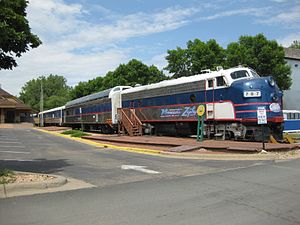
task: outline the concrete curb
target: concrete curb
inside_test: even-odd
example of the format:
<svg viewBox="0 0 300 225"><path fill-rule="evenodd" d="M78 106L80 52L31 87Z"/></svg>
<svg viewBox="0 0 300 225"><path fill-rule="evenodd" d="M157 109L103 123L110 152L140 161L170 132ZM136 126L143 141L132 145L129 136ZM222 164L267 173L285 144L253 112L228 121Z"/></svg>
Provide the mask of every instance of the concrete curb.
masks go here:
<svg viewBox="0 0 300 225"><path fill-rule="evenodd" d="M28 192L36 190L41 190L51 188L59 187L67 183L67 178L58 175L48 174L44 174L56 178L52 179L38 182L26 183L18 183L0 184L0 198L5 198L13 196L17 193L24 192ZM41 174L39 173L27 173L29 174ZM19 173L25 173L27 172L16 172Z"/></svg>
<svg viewBox="0 0 300 225"><path fill-rule="evenodd" d="M81 138L72 137L68 135L65 135L51 131L41 130L42 129L32 128L34 129L38 131L39 131L57 136L65 138L87 144L91 145L96 147L109 148L117 150L131 152L144 154L151 155L157 155L161 154L162 151L158 150L149 149L130 147L126 147L118 146L110 144L98 143L97 142Z"/></svg>

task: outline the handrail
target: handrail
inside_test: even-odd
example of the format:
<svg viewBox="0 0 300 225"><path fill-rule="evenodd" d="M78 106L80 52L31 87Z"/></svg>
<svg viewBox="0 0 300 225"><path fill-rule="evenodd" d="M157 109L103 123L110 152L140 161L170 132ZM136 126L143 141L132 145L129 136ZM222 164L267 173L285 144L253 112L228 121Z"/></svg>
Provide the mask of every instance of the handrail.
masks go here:
<svg viewBox="0 0 300 225"><path fill-rule="evenodd" d="M134 117L135 121L136 122L140 125L142 125L142 123L135 113L136 112L132 109L130 109L131 115Z"/></svg>
<svg viewBox="0 0 300 225"><path fill-rule="evenodd" d="M130 109L131 117L133 118L133 122L136 126L137 125L138 130L140 135L142 135L142 131L143 127L142 128L142 123L135 113L135 109Z"/></svg>
<svg viewBox="0 0 300 225"><path fill-rule="evenodd" d="M129 117L128 117L123 109L120 109L121 115L121 120L122 124L125 128L131 137L132 135L133 137L133 132L132 130L133 124L130 120Z"/></svg>
<svg viewBox="0 0 300 225"><path fill-rule="evenodd" d="M121 125L123 130L125 128L129 135L132 136L137 133L133 132L138 130L138 134L142 135L142 124L138 117L136 115L134 109L126 109L118 108L117 111L120 117L119 120L120 124ZM137 129L137 130L134 129L138 128ZM119 131L120 133L120 128Z"/></svg>

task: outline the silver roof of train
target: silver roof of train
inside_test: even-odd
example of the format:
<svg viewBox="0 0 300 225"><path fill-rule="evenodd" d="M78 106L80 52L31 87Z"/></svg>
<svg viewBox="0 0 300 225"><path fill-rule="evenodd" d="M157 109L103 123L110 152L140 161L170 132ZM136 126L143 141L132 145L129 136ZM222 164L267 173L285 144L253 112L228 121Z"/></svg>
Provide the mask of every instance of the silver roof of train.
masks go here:
<svg viewBox="0 0 300 225"><path fill-rule="evenodd" d="M92 94L75 99L66 103L66 107L70 107L76 105L77 105L90 101L103 98L108 97L110 92L113 89L108 89L106 90Z"/></svg>

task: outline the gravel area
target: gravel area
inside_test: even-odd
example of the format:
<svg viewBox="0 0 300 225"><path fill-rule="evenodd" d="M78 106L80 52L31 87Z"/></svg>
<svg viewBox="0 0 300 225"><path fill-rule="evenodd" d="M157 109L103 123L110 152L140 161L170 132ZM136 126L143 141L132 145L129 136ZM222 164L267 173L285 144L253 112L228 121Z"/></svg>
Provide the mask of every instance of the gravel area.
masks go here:
<svg viewBox="0 0 300 225"><path fill-rule="evenodd" d="M7 183L24 183L39 182L47 180L51 180L55 178L56 177L50 176L52 175L41 174L25 173L21 173L17 172L13 174L15 175L11 175L7 177L1 177L5 179Z"/></svg>
<svg viewBox="0 0 300 225"><path fill-rule="evenodd" d="M30 174L18 173L15 175L15 179L14 183L25 183L34 182L38 182L42 181L55 179L56 178L50 175L42 174Z"/></svg>

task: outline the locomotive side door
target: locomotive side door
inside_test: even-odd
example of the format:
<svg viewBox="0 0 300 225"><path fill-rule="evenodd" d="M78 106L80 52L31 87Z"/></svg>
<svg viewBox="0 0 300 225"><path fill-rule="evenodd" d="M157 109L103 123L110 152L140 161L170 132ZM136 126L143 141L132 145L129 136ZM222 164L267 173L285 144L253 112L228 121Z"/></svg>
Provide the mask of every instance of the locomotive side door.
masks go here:
<svg viewBox="0 0 300 225"><path fill-rule="evenodd" d="M118 122L117 113L117 109L122 107L121 95L121 91L119 90L115 91L114 91L111 96L111 104L112 112L111 110L112 115L111 120L112 118L112 124L116 124Z"/></svg>
<svg viewBox="0 0 300 225"><path fill-rule="evenodd" d="M206 87L205 100L207 109L206 110L206 118L209 119L214 119L215 115L214 111L215 109L214 105L215 97L214 98L215 92L215 88L214 90L215 84L215 78L209 78L211 79L207 79L206 83Z"/></svg>

